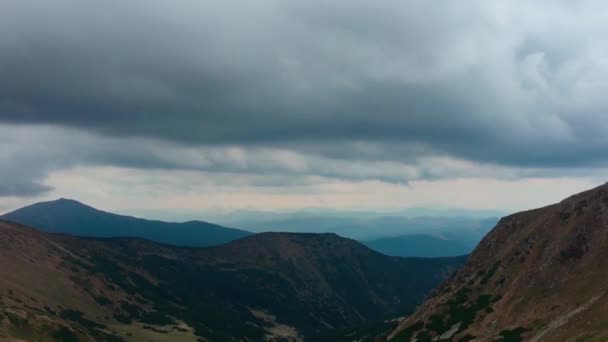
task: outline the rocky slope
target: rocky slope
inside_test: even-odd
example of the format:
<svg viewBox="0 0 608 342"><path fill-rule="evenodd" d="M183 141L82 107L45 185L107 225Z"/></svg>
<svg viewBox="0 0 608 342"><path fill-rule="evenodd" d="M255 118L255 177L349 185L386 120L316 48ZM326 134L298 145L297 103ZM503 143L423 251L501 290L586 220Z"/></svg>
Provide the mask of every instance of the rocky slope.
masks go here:
<svg viewBox="0 0 608 342"><path fill-rule="evenodd" d="M492 341L608 341L608 244L608 184L568 198L557 204L508 216L502 219L477 247L464 267L438 288L427 301L393 331L378 340L387 339L391 341Z"/></svg>
<svg viewBox="0 0 608 342"><path fill-rule="evenodd" d="M16 224L0 221L0 338L45 341L296 341L306 340L316 341L329 332L408 312L433 288L464 262L464 258L424 259L408 259L384 256L369 249L354 241L331 234L296 234L272 233L255 235L221 246L205 248L180 248L139 239L94 239L44 233Z"/></svg>

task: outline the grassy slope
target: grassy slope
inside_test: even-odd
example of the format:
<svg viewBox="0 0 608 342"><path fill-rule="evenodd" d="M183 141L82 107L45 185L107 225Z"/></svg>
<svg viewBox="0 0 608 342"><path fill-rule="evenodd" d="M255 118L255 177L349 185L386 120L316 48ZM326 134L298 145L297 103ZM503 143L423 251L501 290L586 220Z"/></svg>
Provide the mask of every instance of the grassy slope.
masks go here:
<svg viewBox="0 0 608 342"><path fill-rule="evenodd" d="M608 184L571 197L555 205L516 214L503 218L492 232L480 243L465 266L437 290L432 297L394 331L390 337L395 341L408 341L416 336L420 342L444 334L457 325L452 336L443 340L464 341L474 338L478 341L490 341L502 336L503 341L543 341L571 340L576 341L607 341L608 335L608 305Z"/></svg>

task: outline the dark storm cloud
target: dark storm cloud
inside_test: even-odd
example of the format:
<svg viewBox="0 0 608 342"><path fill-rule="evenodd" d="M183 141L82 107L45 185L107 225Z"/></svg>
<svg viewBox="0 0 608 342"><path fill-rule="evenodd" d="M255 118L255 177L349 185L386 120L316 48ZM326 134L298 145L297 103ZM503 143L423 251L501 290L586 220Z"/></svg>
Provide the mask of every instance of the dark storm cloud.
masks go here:
<svg viewBox="0 0 608 342"><path fill-rule="evenodd" d="M608 51L601 16L591 1L575 6L565 2L499 4L449 1L439 6L422 1L395 2L341 1L261 1L255 2L187 1L177 4L164 1L96 2L58 1L5 1L0 12L0 121L7 123L71 126L111 137L144 137L190 148L216 146L255 146L261 148L285 148L319 158L318 162L339 161L414 161L423 156L445 156L520 167L602 166L607 160L606 84L608 64L598 62ZM104 149L103 153L83 154L81 162L151 168L239 169L232 164L187 165L179 161L123 147Z"/></svg>
<svg viewBox="0 0 608 342"><path fill-rule="evenodd" d="M14 196L19 197L28 196L32 196L40 194L48 191L53 189L49 186L34 182L14 182L8 183L0 184L0 197Z"/></svg>

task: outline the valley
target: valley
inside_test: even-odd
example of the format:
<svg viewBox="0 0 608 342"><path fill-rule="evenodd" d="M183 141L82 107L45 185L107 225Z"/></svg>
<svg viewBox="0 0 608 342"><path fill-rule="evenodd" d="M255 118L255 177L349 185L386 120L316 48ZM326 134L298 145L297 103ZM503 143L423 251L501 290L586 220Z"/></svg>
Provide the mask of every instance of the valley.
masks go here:
<svg viewBox="0 0 608 342"><path fill-rule="evenodd" d="M44 233L28 227L7 222L0 222L1 271L0 282L0 336L48 341L57 339L87 341L105 340L112 341L169 340L252 341L315 341L330 332L409 313L437 285L465 261L465 257L432 259L388 257L373 251L355 241L328 234L264 233L244 238L221 246L205 248L181 248L133 238L78 238L66 235Z"/></svg>

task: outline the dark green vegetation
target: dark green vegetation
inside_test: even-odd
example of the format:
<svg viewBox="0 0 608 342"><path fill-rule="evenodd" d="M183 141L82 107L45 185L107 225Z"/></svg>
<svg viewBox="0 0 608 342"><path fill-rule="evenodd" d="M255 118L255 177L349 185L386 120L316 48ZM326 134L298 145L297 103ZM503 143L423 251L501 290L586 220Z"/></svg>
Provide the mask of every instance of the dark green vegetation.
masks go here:
<svg viewBox="0 0 608 342"><path fill-rule="evenodd" d="M24 310L29 323L41 315L62 321L61 325L41 329L70 341L74 333L81 340L84 333L92 340L131 339L124 330L129 327L128 333L168 335L184 332L213 341L262 341L268 336L285 340L303 339L315 341L358 326L408 313L423 299L428 292L465 261L464 257L431 259L389 257L373 251L353 240L345 239L333 234L305 234L265 233L241 239L225 245L206 248L183 248L157 244L146 240L126 238L98 239L46 234L0 222L0 228L12 229L0 237L0 246L5 259L9 258L26 280L33 272L45 278L46 284L31 293L59 290L36 302L49 306L48 310L38 309L32 317L21 294L20 304L11 299L10 308ZM0 275L0 287L7 286L16 294L33 286L20 278L4 284ZM65 295L72 303L67 305L64 300L52 303L47 299ZM33 270L48 261L49 265L40 270ZM18 282L23 282L22 287L13 287ZM24 246L30 249L23 255Z"/></svg>
<svg viewBox="0 0 608 342"><path fill-rule="evenodd" d="M500 332L500 336L503 337L501 341L506 342L519 342L523 340L521 336L523 333L527 331L527 329L520 327L518 327L518 328L510 330L504 330Z"/></svg>
<svg viewBox="0 0 608 342"><path fill-rule="evenodd" d="M71 331L67 328L65 327L61 327L51 335L53 339L63 342L78 342L79 340L77 336Z"/></svg>
<svg viewBox="0 0 608 342"><path fill-rule="evenodd" d="M500 265L500 261L496 261L490 270L486 272L482 272L485 273L483 277L480 281L480 284L483 285L487 284L490 279L494 276Z"/></svg>
<svg viewBox="0 0 608 342"><path fill-rule="evenodd" d="M250 232L221 226L201 221L193 221L181 223L174 223L141 219L133 217L114 214L98 210L73 200L61 199L54 201L37 203L17 210L0 217L2 219L30 226L48 232L64 233L77 236L96 237L136 237L148 239L153 241L181 246L210 246L226 243L250 235Z"/></svg>
<svg viewBox="0 0 608 342"><path fill-rule="evenodd" d="M393 341L400 342L408 342L414 337L416 333L422 329L424 325L422 322L418 322L408 327L399 333L393 340Z"/></svg>
<svg viewBox="0 0 608 342"><path fill-rule="evenodd" d="M501 296L488 294L474 295L473 292L479 293L480 288L475 291L468 287L464 286L454 293L454 295L441 305L439 312L431 316L425 324L418 322L408 327L396 336L396 341L410 341L414 336L419 341L431 341L433 337L441 335L453 329L453 335L464 331L479 317L493 312L492 305L500 300ZM501 263L497 262L488 270L481 270L477 273L475 278L482 285L487 284L495 275ZM514 338L526 330L517 330L512 332L508 331L505 332L505 338ZM473 336L466 336L462 338L473 338ZM476 280L469 283L476 283Z"/></svg>

